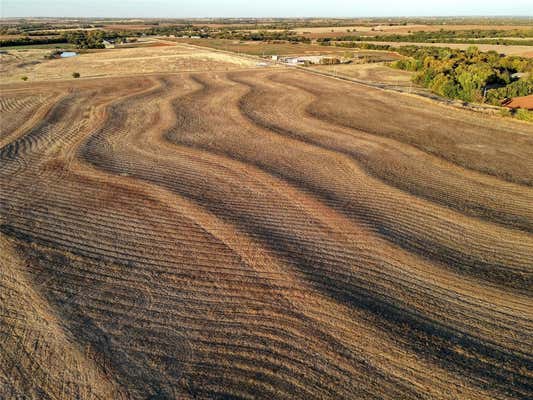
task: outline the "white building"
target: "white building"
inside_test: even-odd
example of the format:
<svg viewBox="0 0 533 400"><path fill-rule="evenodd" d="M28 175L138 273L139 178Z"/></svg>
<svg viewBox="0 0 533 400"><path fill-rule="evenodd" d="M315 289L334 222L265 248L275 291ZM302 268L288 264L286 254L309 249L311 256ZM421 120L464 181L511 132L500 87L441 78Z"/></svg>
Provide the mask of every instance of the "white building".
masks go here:
<svg viewBox="0 0 533 400"><path fill-rule="evenodd" d="M283 59L283 60L286 64L293 65L303 65L307 63L312 64L320 64L321 60L325 57L323 56L301 56L299 57L288 57Z"/></svg>

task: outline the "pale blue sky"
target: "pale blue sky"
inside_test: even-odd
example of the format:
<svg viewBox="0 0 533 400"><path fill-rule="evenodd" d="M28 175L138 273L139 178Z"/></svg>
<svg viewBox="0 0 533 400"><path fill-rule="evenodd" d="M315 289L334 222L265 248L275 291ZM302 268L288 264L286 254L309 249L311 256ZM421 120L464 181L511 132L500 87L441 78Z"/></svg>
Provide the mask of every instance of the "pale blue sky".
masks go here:
<svg viewBox="0 0 533 400"><path fill-rule="evenodd" d="M219 1L215 0L0 0L1 17L28 16L42 16L59 17L63 16L82 17L185 17L301 17L320 16L343 17L374 16L443 16L466 15L500 15L533 16L533 0L378 0L351 1L347 0L264 0L260 1L238 0Z"/></svg>

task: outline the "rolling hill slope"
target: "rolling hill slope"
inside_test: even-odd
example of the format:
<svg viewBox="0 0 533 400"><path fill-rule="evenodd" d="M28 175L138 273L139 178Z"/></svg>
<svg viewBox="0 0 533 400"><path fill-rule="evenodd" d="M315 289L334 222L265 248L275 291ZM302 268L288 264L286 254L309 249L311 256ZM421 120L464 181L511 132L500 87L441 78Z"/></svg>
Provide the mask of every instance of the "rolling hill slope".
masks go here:
<svg viewBox="0 0 533 400"><path fill-rule="evenodd" d="M2 129L0 139L0 247L4 256L0 265L0 398L90 399L203 398L232 399L525 399L533 396L532 364L533 178L533 133L531 125L449 108L413 97L285 69L260 69L34 83L2 86Z"/></svg>

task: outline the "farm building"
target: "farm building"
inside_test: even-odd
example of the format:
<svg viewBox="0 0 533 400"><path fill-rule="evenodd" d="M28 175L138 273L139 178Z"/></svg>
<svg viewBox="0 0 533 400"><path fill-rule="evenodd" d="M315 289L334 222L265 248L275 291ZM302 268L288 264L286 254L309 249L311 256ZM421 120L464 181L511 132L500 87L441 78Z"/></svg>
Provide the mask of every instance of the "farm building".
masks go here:
<svg viewBox="0 0 533 400"><path fill-rule="evenodd" d="M343 63L349 61L348 59L340 59L335 57L319 55L314 56L309 56L289 57L282 59L283 62L290 65L294 65L317 64L326 64L330 65L333 64L338 64Z"/></svg>
<svg viewBox="0 0 533 400"><path fill-rule="evenodd" d="M302 65L307 63L312 64L320 64L322 59L325 57L323 56L301 56L297 57L288 57L283 59L283 62L290 65Z"/></svg>
<svg viewBox="0 0 533 400"><path fill-rule="evenodd" d="M298 58L299 57L291 57L283 59L283 62L290 65L296 65L305 63Z"/></svg>

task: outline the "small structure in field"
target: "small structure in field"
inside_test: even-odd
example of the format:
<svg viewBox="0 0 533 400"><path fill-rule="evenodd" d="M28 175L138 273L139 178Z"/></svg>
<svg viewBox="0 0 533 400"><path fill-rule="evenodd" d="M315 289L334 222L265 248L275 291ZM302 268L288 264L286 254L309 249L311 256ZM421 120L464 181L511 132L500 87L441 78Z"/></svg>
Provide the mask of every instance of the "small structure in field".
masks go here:
<svg viewBox="0 0 533 400"><path fill-rule="evenodd" d="M111 39L107 40L103 40L103 45L104 43L105 48L109 49L110 48L115 48L115 41Z"/></svg>
<svg viewBox="0 0 533 400"><path fill-rule="evenodd" d="M290 65L294 65L303 64L303 61L301 60L297 57L288 57L283 60L283 62Z"/></svg>
<svg viewBox="0 0 533 400"><path fill-rule="evenodd" d="M315 64L319 64L323 56L300 56L296 57L286 57L281 60L286 64L291 65L302 65Z"/></svg>
<svg viewBox="0 0 533 400"><path fill-rule="evenodd" d="M349 59L340 58L331 56L317 55L312 56L286 57L280 60L289 65L330 65L346 63L350 61Z"/></svg>

